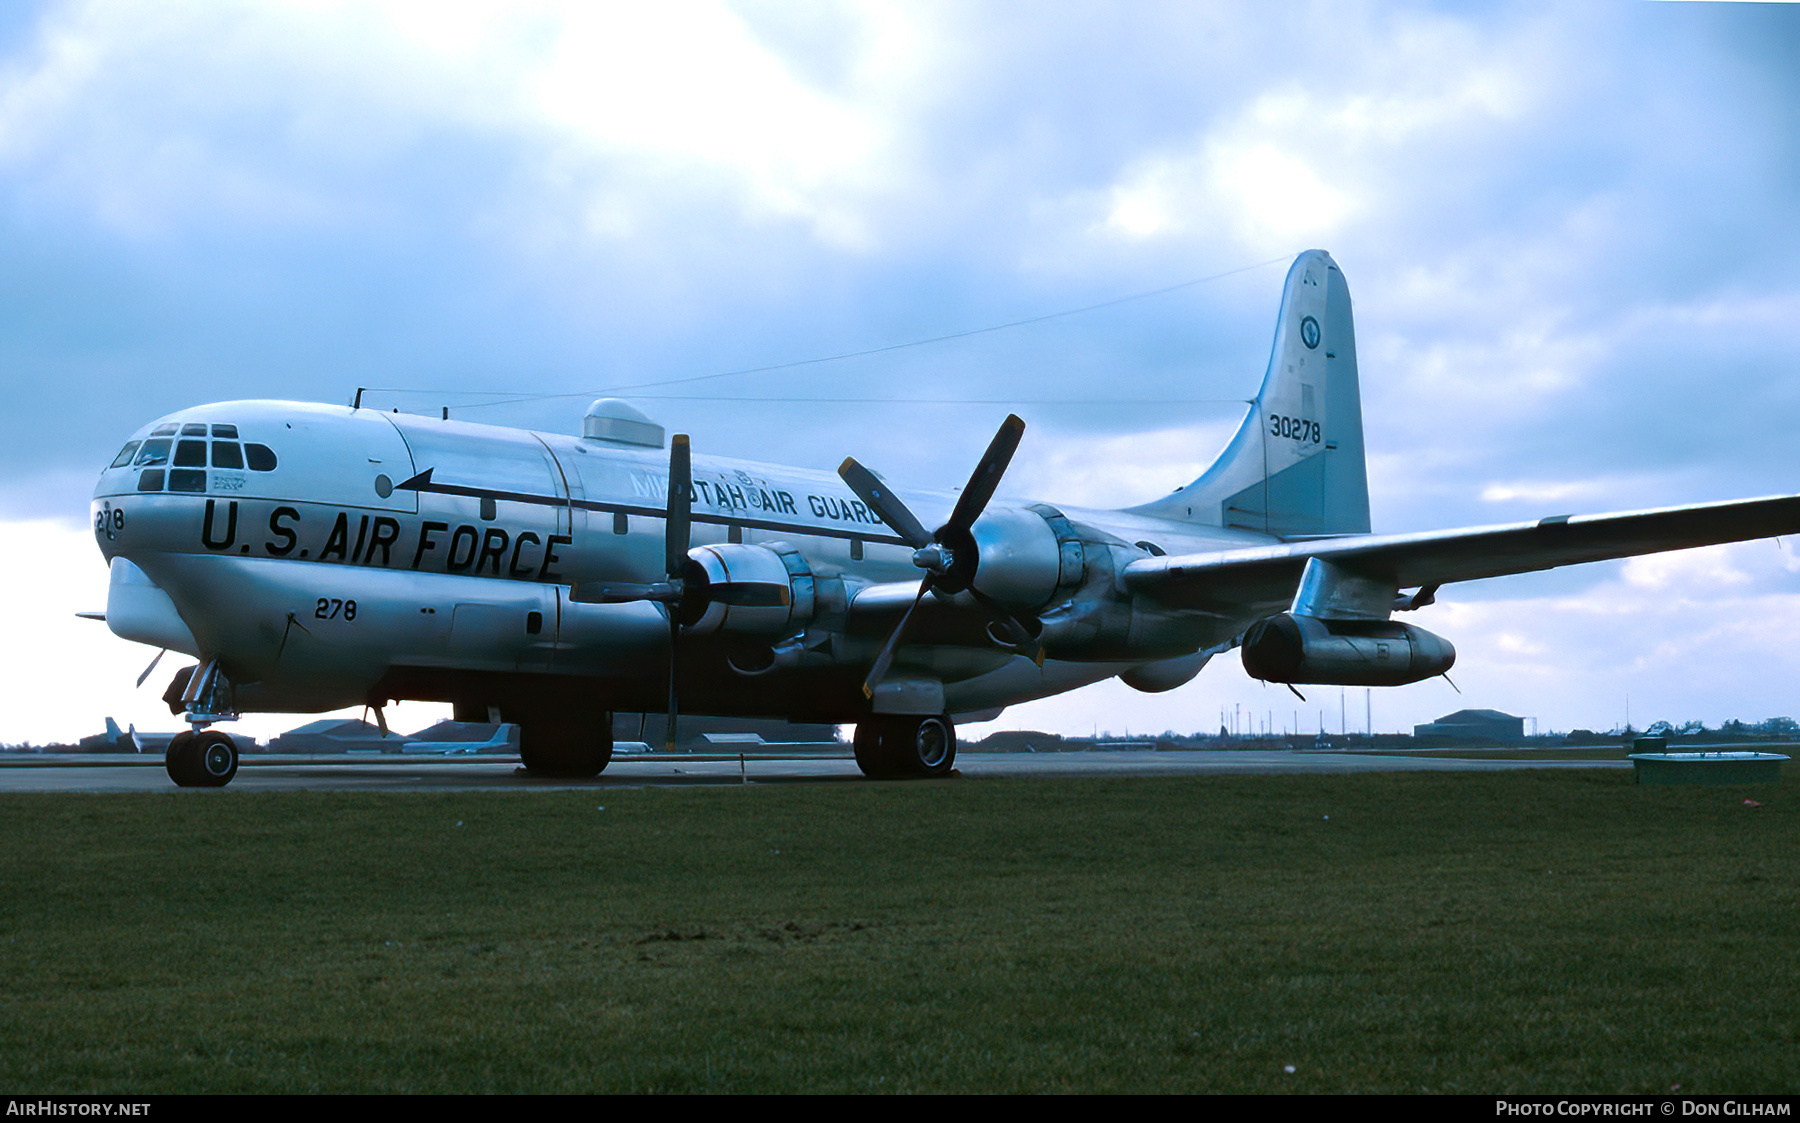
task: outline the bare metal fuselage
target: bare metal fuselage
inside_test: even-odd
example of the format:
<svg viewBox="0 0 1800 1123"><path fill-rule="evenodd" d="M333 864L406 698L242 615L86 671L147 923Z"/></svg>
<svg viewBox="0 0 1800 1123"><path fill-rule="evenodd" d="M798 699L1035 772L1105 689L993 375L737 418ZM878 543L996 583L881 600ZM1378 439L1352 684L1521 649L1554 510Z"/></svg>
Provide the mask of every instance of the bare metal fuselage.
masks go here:
<svg viewBox="0 0 1800 1123"><path fill-rule="evenodd" d="M167 416L135 435L133 444L167 440L160 474L142 453L103 473L92 504L96 540L115 571L107 618L121 636L222 661L241 711L316 711L395 698L474 699L534 683L586 698L595 710L661 710L667 691L669 625L662 605L580 603L569 594L586 582L652 582L662 577L668 454L657 448L341 407L257 400L204 406ZM953 598L928 607L896 661L894 674L941 686L944 711L967 715L1049 695L1151 664L1168 663L1169 686L1192 675L1210 649L1283 604L1245 603L1232 613L1154 607L1133 596L1117 577L1128 563L1160 554L1191 554L1277 542L1269 536L1137 514L995 502L977 525L983 570L1001 585L984 589L1045 623L1043 665L990 639L988 616ZM920 580L909 548L833 474L697 455L693 471L693 545L787 547L790 569L804 569L807 615L771 621L749 610L684 635L679 670L682 709L697 713L779 715L799 720L853 721L869 712L861 678ZM274 468L226 468L239 454L209 447L234 441L273 450ZM928 523L950 511L955 495L906 492L906 499ZM204 442L206 466L177 479L174 458L185 439L190 465Z"/></svg>

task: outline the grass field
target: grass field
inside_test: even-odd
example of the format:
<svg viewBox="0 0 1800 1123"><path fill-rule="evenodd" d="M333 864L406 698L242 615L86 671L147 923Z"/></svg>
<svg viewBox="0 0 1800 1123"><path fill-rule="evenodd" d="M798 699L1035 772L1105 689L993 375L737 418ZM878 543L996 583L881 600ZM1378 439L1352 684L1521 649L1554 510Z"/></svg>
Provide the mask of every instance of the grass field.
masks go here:
<svg viewBox="0 0 1800 1123"><path fill-rule="evenodd" d="M1398 1091L1791 1092L1800 1087L1800 990L1793 965L1800 926L1800 805L1791 779L1778 789L1636 788L1623 771L859 783L506 794L262 794L227 791L5 797L0 902L0 1085L13 1093L241 1091Z"/></svg>

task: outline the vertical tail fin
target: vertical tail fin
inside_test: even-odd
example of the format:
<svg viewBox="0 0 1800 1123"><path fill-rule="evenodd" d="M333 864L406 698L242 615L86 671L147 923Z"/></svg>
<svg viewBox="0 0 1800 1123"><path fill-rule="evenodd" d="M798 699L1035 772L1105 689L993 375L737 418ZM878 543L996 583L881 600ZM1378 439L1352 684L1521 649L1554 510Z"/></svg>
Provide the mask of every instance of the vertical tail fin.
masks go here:
<svg viewBox="0 0 1800 1123"><path fill-rule="evenodd" d="M1359 389L1350 296L1341 270L1326 252L1314 249L1299 256L1287 274L1270 362L1257 398L1224 452L1196 481L1166 498L1132 509L1136 512L1287 537L1369 532L1370 523Z"/></svg>

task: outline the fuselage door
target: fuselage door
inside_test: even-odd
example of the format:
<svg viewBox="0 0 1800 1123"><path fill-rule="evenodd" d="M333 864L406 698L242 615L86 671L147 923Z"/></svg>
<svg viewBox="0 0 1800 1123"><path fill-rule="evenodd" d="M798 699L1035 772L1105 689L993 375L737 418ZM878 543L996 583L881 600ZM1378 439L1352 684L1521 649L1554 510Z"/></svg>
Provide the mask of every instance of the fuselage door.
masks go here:
<svg viewBox="0 0 1800 1123"><path fill-rule="evenodd" d="M581 478L573 465L563 463L551 446L538 437L555 471L558 485L565 504L558 510L558 533L570 540L568 553L571 560L581 555L583 546L587 543L588 512L579 505L586 496ZM560 648L564 640L564 612L565 600L559 587L555 592L556 613L551 632L554 643ZM576 572L572 565L563 569L566 578Z"/></svg>

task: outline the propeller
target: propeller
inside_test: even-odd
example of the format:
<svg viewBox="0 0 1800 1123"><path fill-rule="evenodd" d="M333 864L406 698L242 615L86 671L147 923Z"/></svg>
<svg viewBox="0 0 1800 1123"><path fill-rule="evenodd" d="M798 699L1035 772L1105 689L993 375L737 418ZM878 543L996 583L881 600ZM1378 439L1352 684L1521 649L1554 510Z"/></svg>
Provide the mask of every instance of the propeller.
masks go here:
<svg viewBox="0 0 1800 1123"><path fill-rule="evenodd" d="M691 510L693 493L689 438L687 434L677 434L671 439L670 463L665 524L665 572L672 587L673 599L665 601L670 632L668 645L669 659L667 678L668 693L665 751L672 751L676 748L679 707L678 696L678 648L684 608L692 609L687 593L688 581L683 573L690 561L687 556L691 535ZM694 620L698 619L701 611L694 611Z"/></svg>
<svg viewBox="0 0 1800 1123"><path fill-rule="evenodd" d="M669 624L668 704L665 748L671 750L675 747L679 709L677 678L679 640L683 626L698 623L710 604L747 607L781 607L791 603L791 588L783 583L712 580L702 565L689 556L694 488L692 481L690 439L685 433L671 437L669 477L665 518L665 580L651 583L614 581L583 582L572 591L570 599L583 603L621 603L647 601L664 604Z"/></svg>
<svg viewBox="0 0 1800 1123"><path fill-rule="evenodd" d="M926 571L917 594L876 657L862 690L871 699L876 685L885 677L916 608L929 591L948 595L966 591L999 623L1012 647L1031 650L1032 657L1041 665L1043 654L1035 639L1042 629L1023 622L990 597L972 586L980 554L971 529L989 502L1021 441L1026 424L1015 415L1007 416L960 495L948 521L931 534L882 480L852 457L840 464L839 475L859 498L914 549L913 564Z"/></svg>

